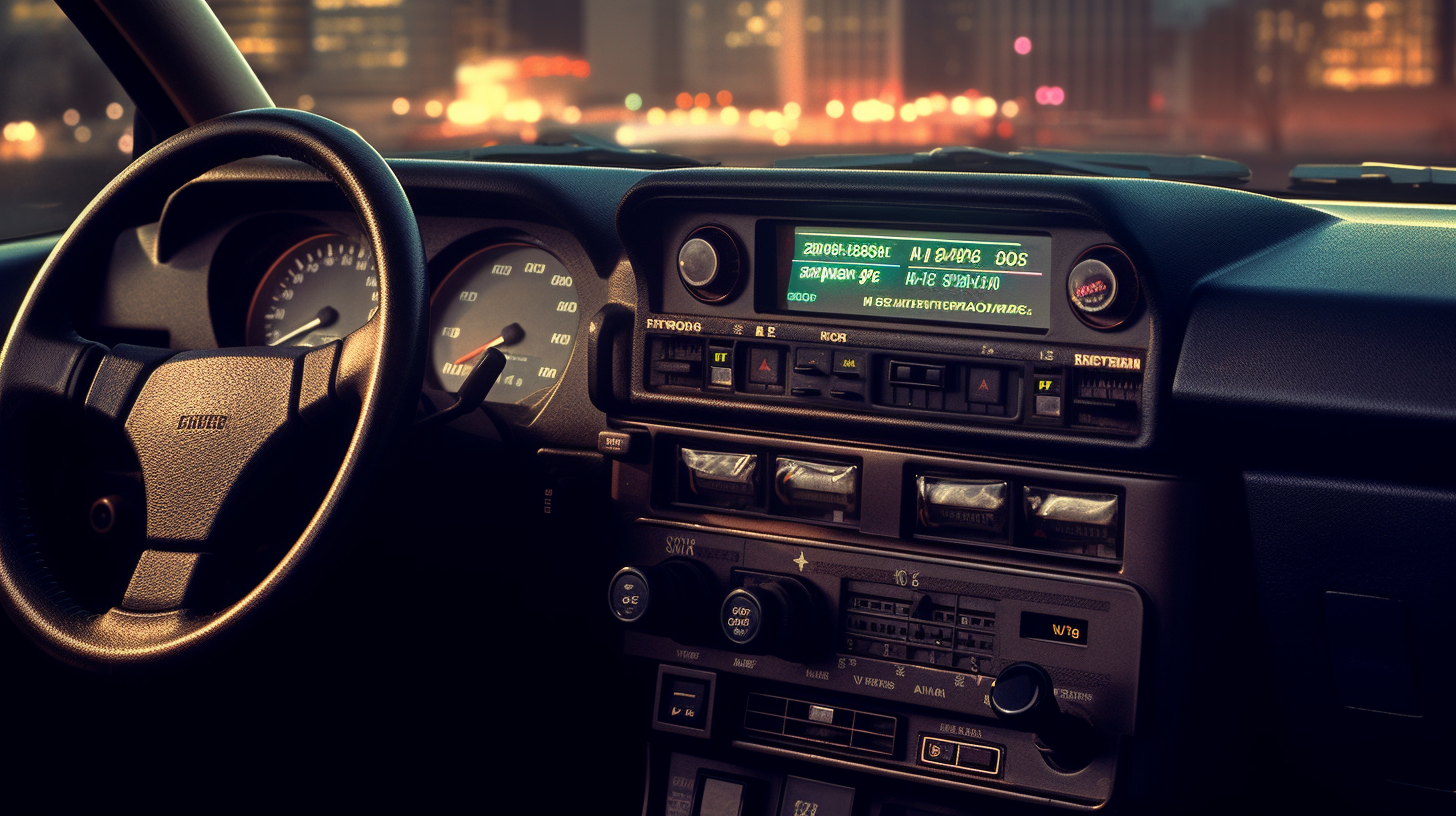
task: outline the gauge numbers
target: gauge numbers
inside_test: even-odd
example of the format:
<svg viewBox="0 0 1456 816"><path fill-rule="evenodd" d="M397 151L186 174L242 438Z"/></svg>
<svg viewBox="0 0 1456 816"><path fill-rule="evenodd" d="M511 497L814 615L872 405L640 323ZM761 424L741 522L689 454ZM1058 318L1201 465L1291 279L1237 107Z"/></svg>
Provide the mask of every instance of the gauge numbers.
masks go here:
<svg viewBox="0 0 1456 816"><path fill-rule="evenodd" d="M320 346L339 339L364 325L377 311L379 300L377 267L371 251L361 240L338 234L326 234L312 237L293 245L275 261L261 280L249 309L245 339L248 345L289 346Z"/></svg>
<svg viewBox="0 0 1456 816"><path fill-rule="evenodd" d="M429 361L435 381L445 390L455 392L489 347L500 347L508 363L488 396L488 402L519 403L538 390L555 385L570 358L578 326L578 300L572 276L558 259L537 246L521 243L504 243L485 248L467 257L447 274L431 300L434 325Z"/></svg>

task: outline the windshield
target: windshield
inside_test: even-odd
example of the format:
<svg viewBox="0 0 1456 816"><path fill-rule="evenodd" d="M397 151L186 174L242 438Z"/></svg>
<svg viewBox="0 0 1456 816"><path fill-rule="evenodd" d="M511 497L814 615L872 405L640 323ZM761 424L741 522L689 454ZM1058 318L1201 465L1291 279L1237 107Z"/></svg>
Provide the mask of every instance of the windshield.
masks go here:
<svg viewBox="0 0 1456 816"><path fill-rule="evenodd" d="M946 146L970 146L1001 151L1054 149L1213 155L1240 161L1252 168L1251 189L1284 190L1295 164L1376 161L1429 165L1456 163L1452 3L1423 0L825 0L211 0L215 12L279 105L315 111L358 129L382 152L395 155L574 139L650 148L725 164L765 165L784 157L824 154L913 152ZM62 92L36 89L11 81L6 104L23 99L24 120L61 142L89 80L77 74ZM0 0L9 9L1 53L16 54L37 0ZM34 155L9 143L2 161L35 161ZM31 131L6 124L7 143ZM114 140L94 139L91 148L116 150Z"/></svg>

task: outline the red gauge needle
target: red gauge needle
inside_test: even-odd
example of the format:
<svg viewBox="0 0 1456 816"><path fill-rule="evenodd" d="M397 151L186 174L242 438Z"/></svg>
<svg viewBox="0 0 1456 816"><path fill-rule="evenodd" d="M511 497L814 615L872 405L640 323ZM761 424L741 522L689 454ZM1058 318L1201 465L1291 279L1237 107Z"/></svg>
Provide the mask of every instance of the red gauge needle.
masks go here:
<svg viewBox="0 0 1456 816"><path fill-rule="evenodd" d="M477 348L463 355L454 361L454 365L463 365L475 357L496 346L507 346L515 344L524 338L525 333L518 323L511 323L502 329L498 336Z"/></svg>

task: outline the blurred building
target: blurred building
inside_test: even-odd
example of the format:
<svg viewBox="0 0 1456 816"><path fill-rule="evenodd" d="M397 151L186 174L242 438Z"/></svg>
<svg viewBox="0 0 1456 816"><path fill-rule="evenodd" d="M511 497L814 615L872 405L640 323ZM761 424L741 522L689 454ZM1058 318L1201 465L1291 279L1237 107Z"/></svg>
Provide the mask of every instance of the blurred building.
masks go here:
<svg viewBox="0 0 1456 816"><path fill-rule="evenodd" d="M922 3L899 0L799 0L793 6L800 14L794 17L797 50L802 54L786 68L785 86L789 96L809 108L821 110L829 100L838 100L850 106L857 100L878 99L893 103L904 99L905 27L907 14L914 16L922 13Z"/></svg>
<svg viewBox="0 0 1456 816"><path fill-rule="evenodd" d="M908 95L953 94L971 90L1000 99L1036 100L1038 88L1057 87L1062 111L1094 111L1111 118L1147 115L1149 108L1153 55L1152 0L927 0L914 4L915 12L905 19L905 82Z"/></svg>
<svg viewBox="0 0 1456 816"><path fill-rule="evenodd" d="M312 47L312 0L209 0L209 4L228 33L256 73L265 79L297 74L306 70L310 63Z"/></svg>

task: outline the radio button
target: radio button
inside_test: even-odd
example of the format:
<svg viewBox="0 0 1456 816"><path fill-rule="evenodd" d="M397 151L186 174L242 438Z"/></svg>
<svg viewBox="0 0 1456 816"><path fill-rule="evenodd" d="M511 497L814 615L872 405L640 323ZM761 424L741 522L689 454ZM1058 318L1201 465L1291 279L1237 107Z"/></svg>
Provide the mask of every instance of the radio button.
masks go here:
<svg viewBox="0 0 1456 816"><path fill-rule="evenodd" d="M1002 398L1003 370L993 368L971 368L968 377L968 398L972 403L989 404L1001 404Z"/></svg>
<svg viewBox="0 0 1456 816"><path fill-rule="evenodd" d="M859 469L855 464L831 464L779 457L775 461L775 495L785 508L808 512L814 515L831 514L834 521L842 521L855 516L858 508Z"/></svg>
<svg viewBox="0 0 1456 816"><path fill-rule="evenodd" d="M1003 480L978 480L917 476L917 516L922 526L929 529L948 528L979 531L995 535L1003 535L1007 525L1009 484Z"/></svg>
<svg viewBox="0 0 1456 816"><path fill-rule="evenodd" d="M750 383L772 386L783 386L783 350L773 347L750 347L748 361L748 378Z"/></svg>
<svg viewBox="0 0 1456 816"><path fill-rule="evenodd" d="M830 367L830 359L828 350L819 348L800 348L795 351L794 371L798 373L822 375L827 374Z"/></svg>
<svg viewBox="0 0 1456 816"><path fill-rule="evenodd" d="M861 353L839 352L835 351L833 355L833 374L843 377L859 377L864 375L867 365L865 355Z"/></svg>
<svg viewBox="0 0 1456 816"><path fill-rule="evenodd" d="M1023 495L1026 517L1033 537L1059 544L1102 544L1113 545L1117 543L1120 518L1119 498L1116 494L1075 492L1030 486L1023 486Z"/></svg>

